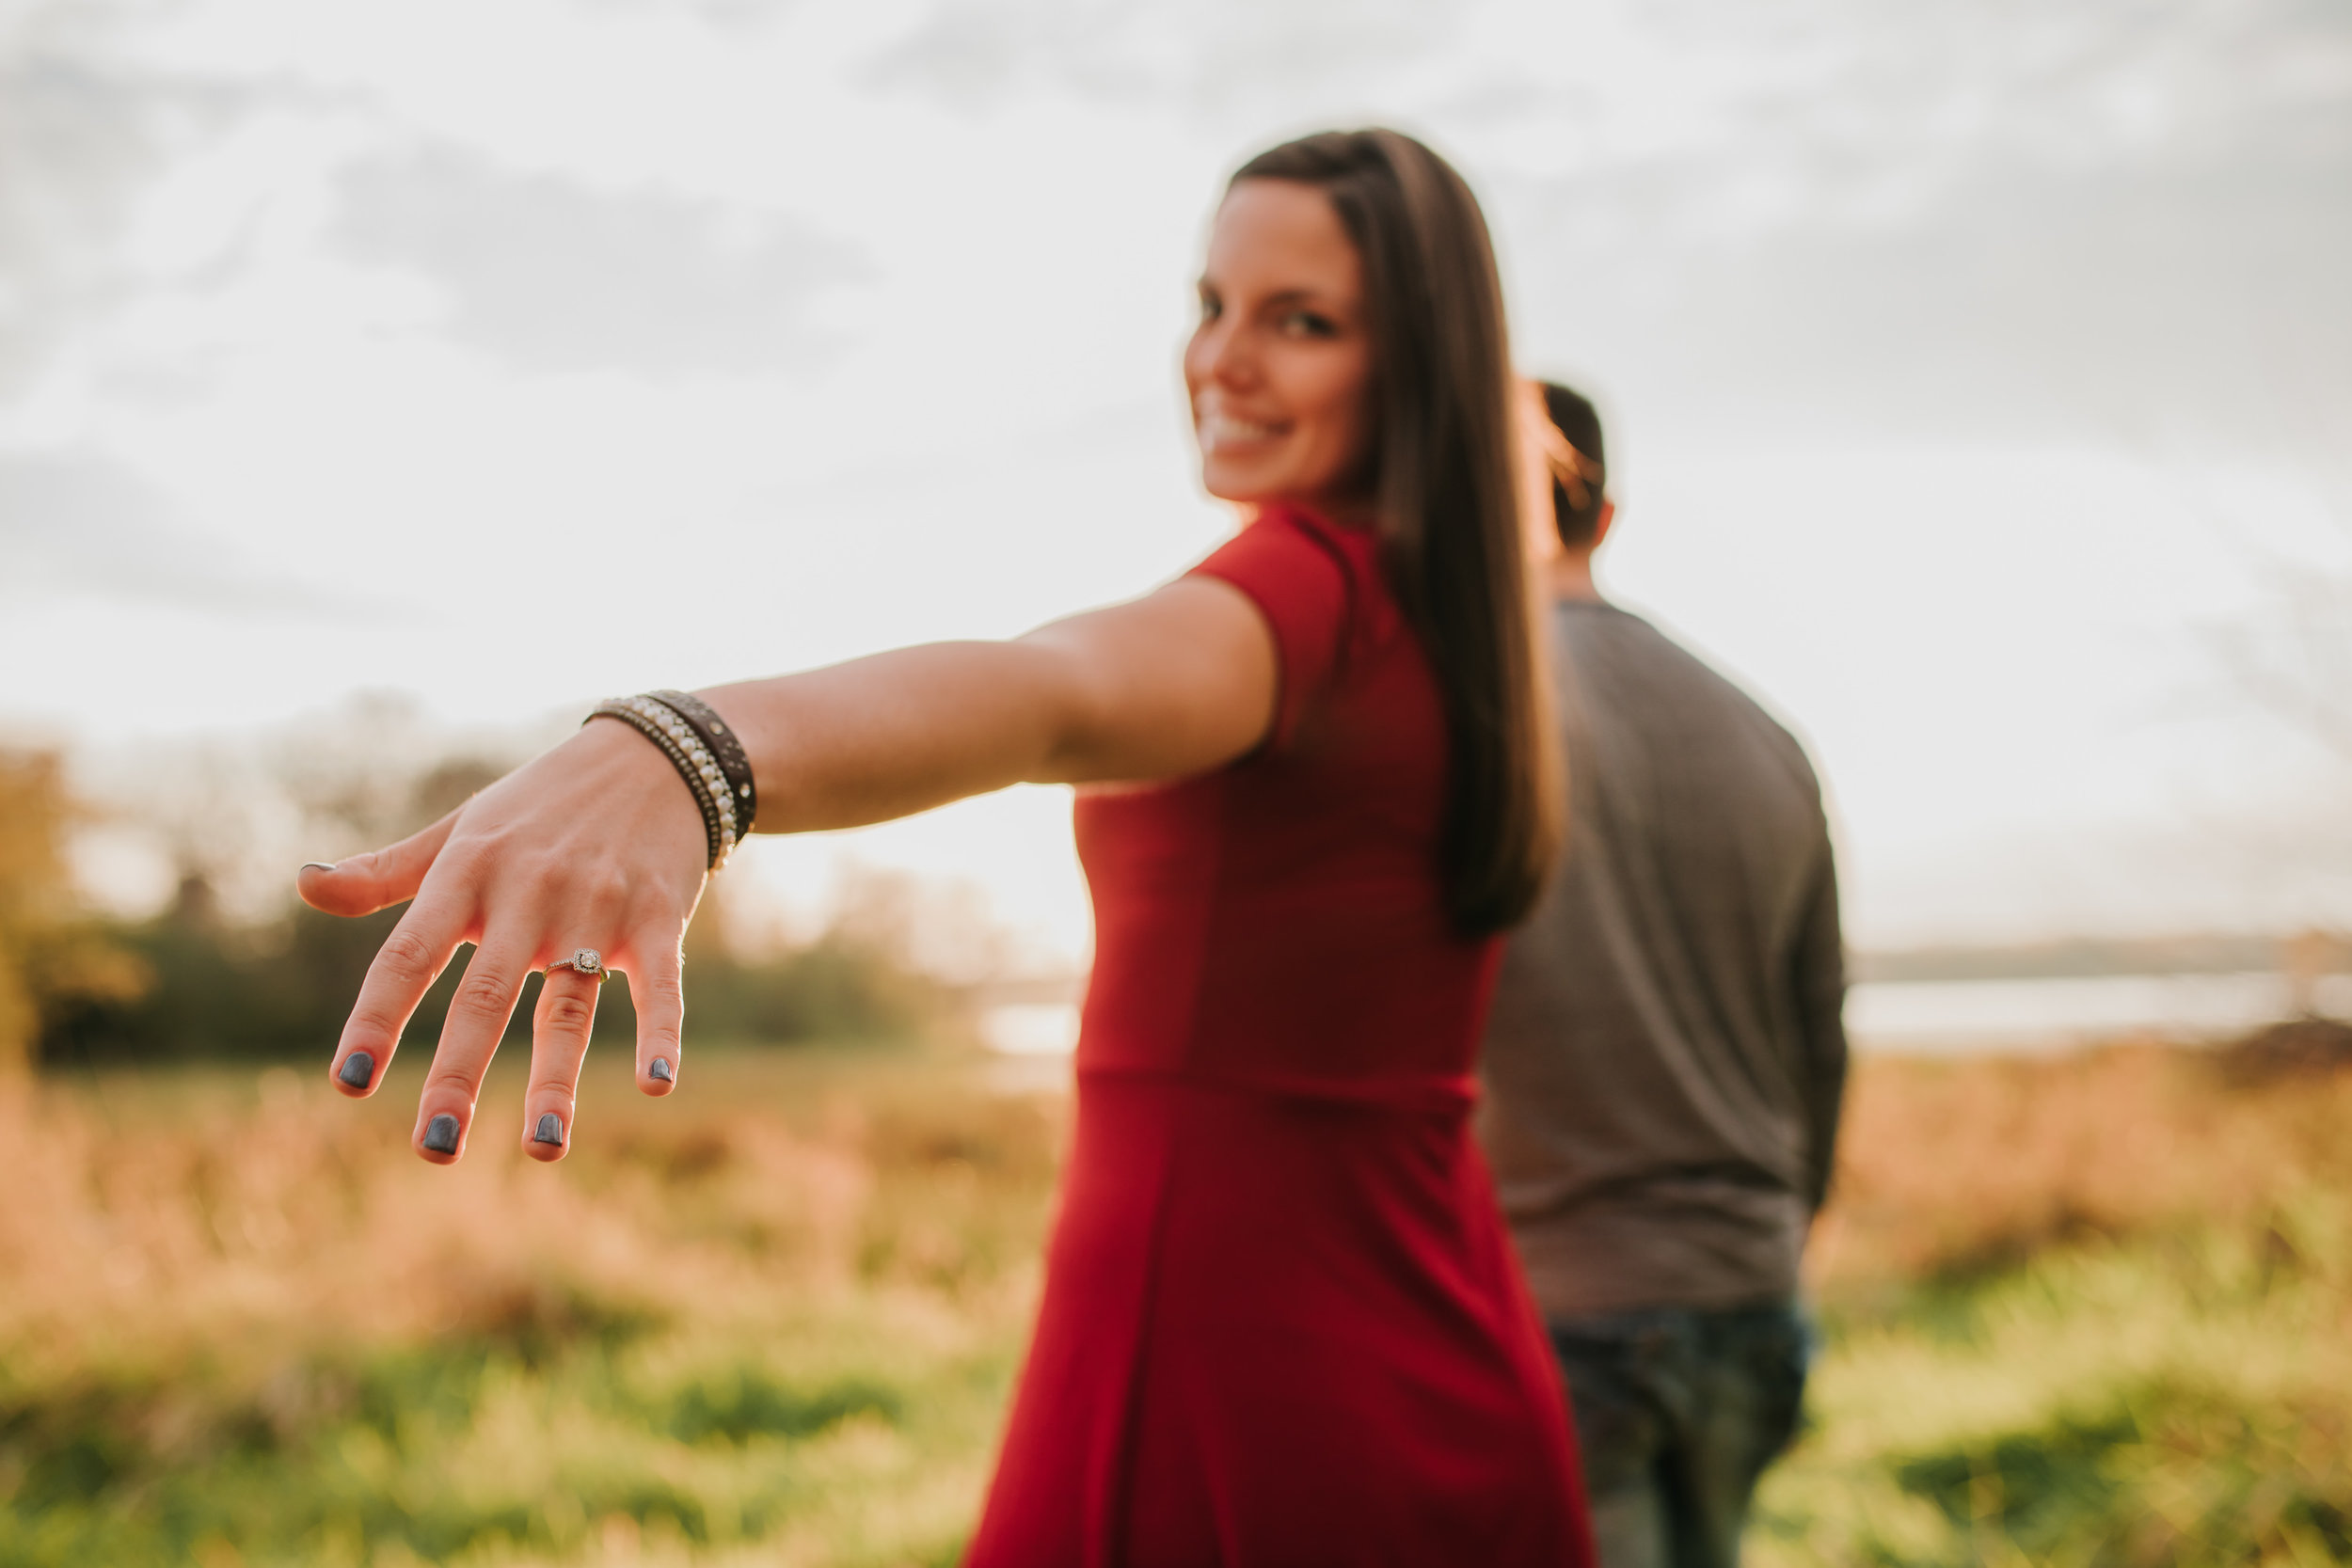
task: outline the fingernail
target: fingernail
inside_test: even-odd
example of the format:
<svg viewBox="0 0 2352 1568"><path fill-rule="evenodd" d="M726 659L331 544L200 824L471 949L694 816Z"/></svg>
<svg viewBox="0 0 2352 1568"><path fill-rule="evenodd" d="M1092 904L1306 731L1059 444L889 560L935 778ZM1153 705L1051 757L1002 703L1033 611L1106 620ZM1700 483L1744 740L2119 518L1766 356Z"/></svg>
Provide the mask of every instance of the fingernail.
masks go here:
<svg viewBox="0 0 2352 1568"><path fill-rule="evenodd" d="M320 869L331 872L336 869L337 863L322 863L312 862L303 863L302 869Z"/></svg>
<svg viewBox="0 0 2352 1568"><path fill-rule="evenodd" d="M453 1115L443 1113L430 1117L421 1146L429 1151L445 1154L454 1154L458 1142L458 1121Z"/></svg>
<svg viewBox="0 0 2352 1568"><path fill-rule="evenodd" d="M563 1125L558 1115L552 1111L542 1114L536 1124L533 1140L537 1144L562 1147L564 1141Z"/></svg>
<svg viewBox="0 0 2352 1568"><path fill-rule="evenodd" d="M355 1088L365 1088L372 1080L373 1062L371 1054L364 1051L353 1051L346 1059L337 1074L341 1083Z"/></svg>
<svg viewBox="0 0 2352 1568"><path fill-rule="evenodd" d="M649 1066L648 1076L652 1079L667 1083L674 1081L673 1069L667 1058L655 1057Z"/></svg>

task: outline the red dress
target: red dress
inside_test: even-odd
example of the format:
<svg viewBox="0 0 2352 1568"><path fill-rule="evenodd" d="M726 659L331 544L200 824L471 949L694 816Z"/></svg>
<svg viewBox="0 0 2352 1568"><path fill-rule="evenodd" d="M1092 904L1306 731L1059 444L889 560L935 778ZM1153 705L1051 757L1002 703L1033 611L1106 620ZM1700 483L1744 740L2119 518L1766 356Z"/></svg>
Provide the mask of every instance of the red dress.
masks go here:
<svg viewBox="0 0 2352 1568"><path fill-rule="evenodd" d="M1437 869L1445 752L1441 702L1424 657L1384 585L1372 535L1295 510L1271 511L1195 569L1240 587L1262 610L1279 644L1281 692L1272 735L1241 763L1170 785L1082 793L1074 824L1097 913L1097 954L1078 1046L1075 1132L1040 1314L993 1487L967 1561L974 1568L1429 1564L1582 1568L1592 1560L1574 1445L1557 1376L1468 1126L1474 1058L1500 944L1449 932Z"/></svg>

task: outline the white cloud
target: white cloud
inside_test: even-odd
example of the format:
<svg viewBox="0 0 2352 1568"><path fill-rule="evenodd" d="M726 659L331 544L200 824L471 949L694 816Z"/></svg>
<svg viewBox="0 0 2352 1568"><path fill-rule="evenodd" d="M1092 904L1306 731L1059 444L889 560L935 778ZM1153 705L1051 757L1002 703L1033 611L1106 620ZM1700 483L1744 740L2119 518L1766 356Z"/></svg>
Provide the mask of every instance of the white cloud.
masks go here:
<svg viewBox="0 0 2352 1568"><path fill-rule="evenodd" d="M445 294L451 330L532 371L619 370L657 376L683 372L792 372L837 353L844 341L811 320L814 296L869 277L872 267L858 246L786 219L648 190L609 193L549 174L512 174L449 148L356 166L342 174L337 238L360 261L418 268Z"/></svg>
<svg viewBox="0 0 2352 1568"><path fill-rule="evenodd" d="M1147 586L1206 546L1221 521L1194 488L1172 370L1204 215L1231 162L1288 128L1379 117L1424 131L1466 161L1502 236L1524 356L1601 392L1628 515L1615 580L1792 712L1819 745L1846 814L1861 918L1910 933L2132 908L2134 871L2253 741L2165 717L2171 694L2197 685L2203 628L2261 602L2237 540L2305 517L2271 553L2309 560L2352 427L2351 24L2318 0L1936 4L1279 5L882 0L867 6L340 0L192 0L163 10L38 8L41 26L0 34L0 442L115 489L78 531L63 492L0 478L0 572L24 584L0 629L0 708L110 734L269 723L359 687L399 689L468 723L563 710L603 692L792 667L929 636L994 635ZM975 877L1068 947L1085 931L1057 799L1038 793L864 835L858 854ZM256 582L274 599L381 611L297 626L239 608ZM783 847L777 885L809 885L828 847ZM2053 892L2051 833L2089 870ZM2187 492L2226 472L2224 520ZM50 672L64 647L75 665L70 715ZM2306 767L2281 747L2240 769Z"/></svg>

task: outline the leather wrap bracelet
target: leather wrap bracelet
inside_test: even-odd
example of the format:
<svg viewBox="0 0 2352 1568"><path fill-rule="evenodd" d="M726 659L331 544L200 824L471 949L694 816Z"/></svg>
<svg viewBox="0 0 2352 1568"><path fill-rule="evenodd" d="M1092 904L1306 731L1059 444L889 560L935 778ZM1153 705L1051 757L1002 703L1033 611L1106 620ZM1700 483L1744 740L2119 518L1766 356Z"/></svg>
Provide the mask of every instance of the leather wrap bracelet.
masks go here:
<svg viewBox="0 0 2352 1568"><path fill-rule="evenodd" d="M711 706L689 692L663 689L646 694L670 707L692 728L707 746L722 774L736 811L738 839L753 832L757 807L756 788L751 766L738 736Z"/></svg>
<svg viewBox="0 0 2352 1568"><path fill-rule="evenodd" d="M696 800L706 830L708 870L723 868L735 845L749 829L751 804L755 801L748 764L738 743L729 759L740 768L740 780L731 777L699 726L663 696L649 694L601 701L582 723L608 717L628 723L659 748L672 763ZM714 723L718 717L704 705L697 704ZM737 809L739 783L745 807Z"/></svg>

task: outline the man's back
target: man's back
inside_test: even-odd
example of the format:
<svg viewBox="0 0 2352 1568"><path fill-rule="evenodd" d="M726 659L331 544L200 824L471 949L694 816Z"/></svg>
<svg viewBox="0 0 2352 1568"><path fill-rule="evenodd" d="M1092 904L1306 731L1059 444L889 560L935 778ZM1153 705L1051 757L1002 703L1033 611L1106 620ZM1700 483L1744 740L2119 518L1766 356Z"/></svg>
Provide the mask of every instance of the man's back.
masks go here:
<svg viewBox="0 0 2352 1568"><path fill-rule="evenodd" d="M1483 1131L1537 1304L1555 1321L1658 1307L1724 1307L1791 1297L1805 1230L1825 1187L1845 1066L1842 958L1830 846L1816 778L1798 743L1747 696L1639 618L1597 600L1568 599L1555 608L1556 677L1571 776L1571 827L1565 866L1506 956L1487 1037Z"/></svg>

